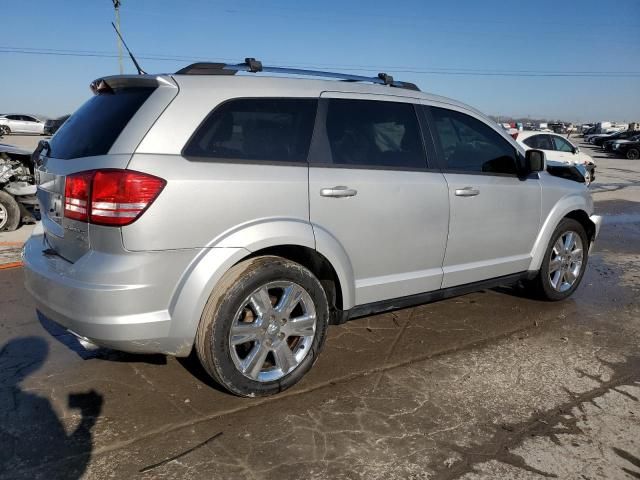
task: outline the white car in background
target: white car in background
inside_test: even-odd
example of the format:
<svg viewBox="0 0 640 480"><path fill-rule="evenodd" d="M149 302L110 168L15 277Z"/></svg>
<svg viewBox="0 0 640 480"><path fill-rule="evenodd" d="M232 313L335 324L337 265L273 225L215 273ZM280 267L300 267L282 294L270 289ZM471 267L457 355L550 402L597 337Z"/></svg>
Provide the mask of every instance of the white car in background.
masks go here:
<svg viewBox="0 0 640 480"><path fill-rule="evenodd" d="M566 164L583 166L587 172L588 176L586 180L588 184L595 179L595 162L592 157L580 151L578 147L562 136L554 133L533 131L524 131L515 136L516 141L526 149L544 150L547 160Z"/></svg>
<svg viewBox="0 0 640 480"><path fill-rule="evenodd" d="M44 130L45 120L32 115L16 114L5 114L0 116L0 134L6 135L12 133L44 135Z"/></svg>

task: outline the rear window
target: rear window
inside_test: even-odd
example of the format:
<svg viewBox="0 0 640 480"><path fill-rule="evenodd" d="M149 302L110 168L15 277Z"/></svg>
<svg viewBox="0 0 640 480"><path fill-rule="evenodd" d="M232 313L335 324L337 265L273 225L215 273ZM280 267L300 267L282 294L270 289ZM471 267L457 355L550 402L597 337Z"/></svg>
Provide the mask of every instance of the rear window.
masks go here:
<svg viewBox="0 0 640 480"><path fill-rule="evenodd" d="M50 141L50 156L54 158L65 159L94 156L107 154L109 150L129 121L156 88L153 87L138 87L119 90L114 93L102 93L93 97L80 107L62 126Z"/></svg>
<svg viewBox="0 0 640 480"><path fill-rule="evenodd" d="M212 159L246 161L285 162L306 163L309 146L313 130L317 105L317 99L300 99L273 98L269 99L237 99L229 101L216 108L204 121L197 130L185 148L183 154L187 157L199 157L203 160Z"/></svg>

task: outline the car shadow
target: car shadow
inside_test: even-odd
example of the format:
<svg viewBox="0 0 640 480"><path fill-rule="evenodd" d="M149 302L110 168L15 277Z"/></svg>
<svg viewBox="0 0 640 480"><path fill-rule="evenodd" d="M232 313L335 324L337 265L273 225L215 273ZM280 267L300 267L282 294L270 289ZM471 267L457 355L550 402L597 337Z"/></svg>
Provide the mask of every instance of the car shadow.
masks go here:
<svg viewBox="0 0 640 480"><path fill-rule="evenodd" d="M38 311L37 314L38 320L44 329L56 340L72 351L84 360L95 359L117 362L136 363L146 363L156 365L165 365L167 362L166 356L161 354L133 354L100 347L93 349L88 349L83 346L78 338L67 330L46 317L45 315Z"/></svg>
<svg viewBox="0 0 640 480"><path fill-rule="evenodd" d="M204 385L226 395L230 395L229 391L228 391L214 381L204 368L197 356L195 350L193 350L188 357L180 357L176 358L178 362L189 373Z"/></svg>
<svg viewBox="0 0 640 480"><path fill-rule="evenodd" d="M48 356L49 346L42 338L31 336L11 339L0 350L0 478L59 478L72 479L82 477L91 458L93 448L92 431L102 410L103 396L93 390L69 394L67 400L69 409L80 412L69 419L76 426L70 430L57 415L48 398L26 389L22 385L26 378L41 367Z"/></svg>

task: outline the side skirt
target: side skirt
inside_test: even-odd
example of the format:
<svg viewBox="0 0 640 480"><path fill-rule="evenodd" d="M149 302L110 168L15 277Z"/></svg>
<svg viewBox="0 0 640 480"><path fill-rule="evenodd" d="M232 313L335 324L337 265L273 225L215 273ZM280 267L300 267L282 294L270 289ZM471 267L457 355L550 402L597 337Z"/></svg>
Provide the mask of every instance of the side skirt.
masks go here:
<svg viewBox="0 0 640 480"><path fill-rule="evenodd" d="M339 310L335 312L335 323L340 324L344 323L351 319L425 304L486 289L516 284L520 281L535 278L537 271L526 271L520 273L503 276L471 283L403 297L375 302L356 306L348 310L343 311Z"/></svg>

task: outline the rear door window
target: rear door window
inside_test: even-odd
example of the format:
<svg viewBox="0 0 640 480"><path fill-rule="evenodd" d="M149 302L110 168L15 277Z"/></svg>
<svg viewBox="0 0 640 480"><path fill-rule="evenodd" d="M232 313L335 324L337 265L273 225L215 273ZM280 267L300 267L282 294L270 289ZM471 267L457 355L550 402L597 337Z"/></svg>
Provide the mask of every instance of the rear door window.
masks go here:
<svg viewBox="0 0 640 480"><path fill-rule="evenodd" d="M535 149L550 150L555 150L551 140L550 135L541 134L539 135L534 135L522 141L529 147Z"/></svg>
<svg viewBox="0 0 640 480"><path fill-rule="evenodd" d="M329 99L326 117L326 132L332 164L345 166L402 169L425 169L427 165L425 152L415 108L412 103L405 103L369 100L341 99Z"/></svg>
<svg viewBox="0 0 640 480"><path fill-rule="evenodd" d="M136 87L117 90L113 93L103 93L96 95L83 104L61 127L50 141L50 156L54 158L69 159L107 154L117 138L134 115L154 91L156 87Z"/></svg>
<svg viewBox="0 0 640 480"><path fill-rule="evenodd" d="M266 98L260 99L246 98L231 100L217 107L204 121L195 132L183 151L185 157L196 160L216 159L222 160L279 163L306 163L310 143L313 130L318 99L290 98Z"/></svg>

